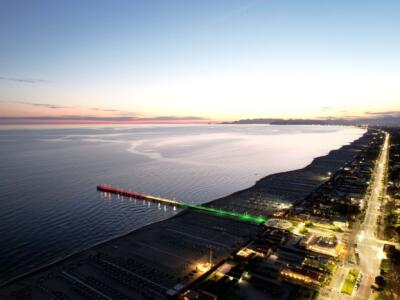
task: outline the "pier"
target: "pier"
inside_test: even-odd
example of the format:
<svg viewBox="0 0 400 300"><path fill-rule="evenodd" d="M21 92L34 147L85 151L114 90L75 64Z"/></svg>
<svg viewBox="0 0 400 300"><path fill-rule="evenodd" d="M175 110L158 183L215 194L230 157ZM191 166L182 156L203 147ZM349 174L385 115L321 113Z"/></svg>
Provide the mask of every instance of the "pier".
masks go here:
<svg viewBox="0 0 400 300"><path fill-rule="evenodd" d="M119 188L114 188L110 186L104 185L98 185L97 190L108 193L117 194L123 196L155 202L176 207L187 208L205 212L215 214L224 217L229 217L237 219L244 221L251 222L259 224L267 221L264 217L260 216L254 216L244 213L239 213L232 211L228 211L205 206L200 204L191 204L179 201L172 200L160 197L138 193L133 191L129 191Z"/></svg>
<svg viewBox="0 0 400 300"><path fill-rule="evenodd" d="M97 190L108 193L117 194L123 196L150 201L168 205L175 206L180 206L183 204L180 202L176 201L162 198L151 195L147 195L130 191L125 190L120 188L115 188L105 185L97 185Z"/></svg>

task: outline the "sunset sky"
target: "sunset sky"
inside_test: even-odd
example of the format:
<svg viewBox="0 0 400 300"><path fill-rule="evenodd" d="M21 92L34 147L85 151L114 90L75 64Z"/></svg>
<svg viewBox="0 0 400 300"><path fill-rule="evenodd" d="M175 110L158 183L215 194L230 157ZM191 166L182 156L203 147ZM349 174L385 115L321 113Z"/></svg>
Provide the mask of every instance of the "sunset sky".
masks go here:
<svg viewBox="0 0 400 300"><path fill-rule="evenodd" d="M236 0L126 1L75 0L63 1L36 1L6 0L0 2L0 123L37 122L201 122L205 120L233 120L245 118L288 118L351 117L374 113L400 112L400 1L337 0L333 1L272 0L240 1Z"/></svg>

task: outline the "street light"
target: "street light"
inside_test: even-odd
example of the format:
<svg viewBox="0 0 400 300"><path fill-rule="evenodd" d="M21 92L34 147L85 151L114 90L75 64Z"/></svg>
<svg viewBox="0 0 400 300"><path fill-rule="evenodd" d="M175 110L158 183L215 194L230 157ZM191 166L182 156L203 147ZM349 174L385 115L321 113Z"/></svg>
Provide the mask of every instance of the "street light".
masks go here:
<svg viewBox="0 0 400 300"><path fill-rule="evenodd" d="M364 231L362 230L358 235L358 239L360 243L364 238Z"/></svg>
<svg viewBox="0 0 400 300"><path fill-rule="evenodd" d="M386 254L383 250L383 248L379 247L377 254L378 259L380 260L388 258L386 256Z"/></svg>

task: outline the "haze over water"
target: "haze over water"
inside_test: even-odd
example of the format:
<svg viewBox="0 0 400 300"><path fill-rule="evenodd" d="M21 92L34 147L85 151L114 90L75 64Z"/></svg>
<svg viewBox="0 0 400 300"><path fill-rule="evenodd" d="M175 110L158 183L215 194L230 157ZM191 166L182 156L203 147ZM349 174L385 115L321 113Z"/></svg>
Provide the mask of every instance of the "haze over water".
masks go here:
<svg viewBox="0 0 400 300"><path fill-rule="evenodd" d="M190 202L203 203L251 186L259 179L269 174L301 168L309 164L313 159L356 139L364 133L363 129L351 127L241 125L218 125L170 126L106 126L69 128L65 127L50 128L45 126L29 129L10 127L0 128L0 234L1 238L0 257L0 281L5 280L51 261L110 238L131 231L147 224L165 219L177 213L170 208L114 196L104 198L96 189L97 184L106 183L136 191Z"/></svg>

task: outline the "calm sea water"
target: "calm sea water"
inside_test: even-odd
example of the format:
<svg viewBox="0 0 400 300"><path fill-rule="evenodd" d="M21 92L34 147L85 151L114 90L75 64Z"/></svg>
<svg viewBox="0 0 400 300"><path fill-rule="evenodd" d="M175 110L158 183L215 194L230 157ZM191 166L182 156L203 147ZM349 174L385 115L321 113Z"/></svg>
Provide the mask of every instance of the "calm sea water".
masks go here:
<svg viewBox="0 0 400 300"><path fill-rule="evenodd" d="M250 186L258 179L272 173L300 168L310 163L314 157L327 154L331 150L351 142L363 134L363 129L348 127L232 125L201 125L197 126L183 126L87 127L69 128L61 127L51 128L38 126L30 129L0 126L0 280L7 279L99 242L171 216L176 212L156 205L116 197L102 198L95 188L98 183L106 183L140 192L158 195L196 203L206 202Z"/></svg>

